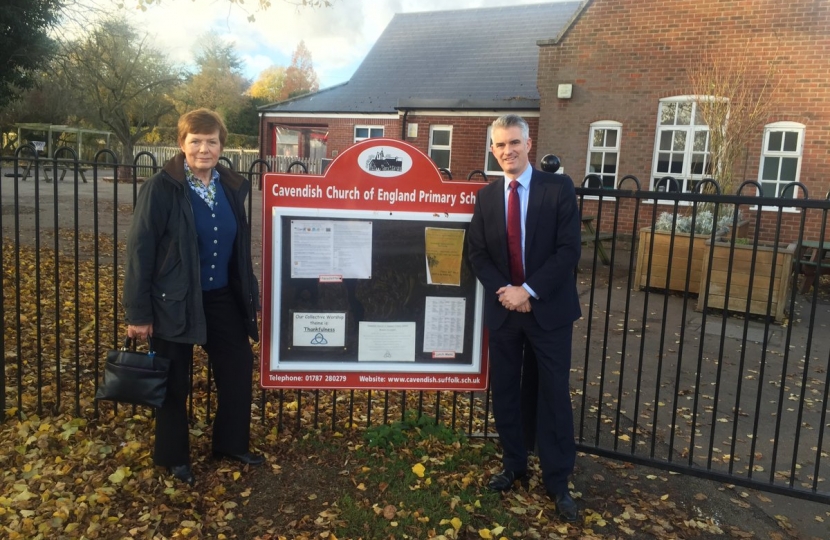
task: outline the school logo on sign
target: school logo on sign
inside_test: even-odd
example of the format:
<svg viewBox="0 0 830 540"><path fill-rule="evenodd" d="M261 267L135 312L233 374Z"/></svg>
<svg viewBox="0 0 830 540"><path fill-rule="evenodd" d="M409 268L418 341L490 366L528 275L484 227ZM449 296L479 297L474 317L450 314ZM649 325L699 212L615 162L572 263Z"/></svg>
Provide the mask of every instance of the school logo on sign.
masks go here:
<svg viewBox="0 0 830 540"><path fill-rule="evenodd" d="M403 175L411 169L412 165L412 158L401 149L380 146L376 146L367 149L360 153L357 159L361 169L375 176L384 177L393 177Z"/></svg>

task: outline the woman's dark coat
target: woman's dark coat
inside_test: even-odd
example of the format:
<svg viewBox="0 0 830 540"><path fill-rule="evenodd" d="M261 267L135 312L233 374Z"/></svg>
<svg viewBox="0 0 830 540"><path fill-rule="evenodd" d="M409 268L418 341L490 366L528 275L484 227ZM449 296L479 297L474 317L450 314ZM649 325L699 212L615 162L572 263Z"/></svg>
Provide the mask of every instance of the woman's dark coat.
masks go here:
<svg viewBox="0 0 830 540"><path fill-rule="evenodd" d="M206 342L206 324L202 302L199 256L193 211L184 168L184 154L180 153L165 164L163 170L149 179L140 189L127 242L127 256L123 295L127 323L133 325L153 324L153 336L174 342L202 344ZM216 165L221 185L236 217L237 229L229 271L229 286L240 307L240 316L244 316L248 335L258 341L257 313L259 306L259 290L252 266L250 233L245 210L245 198L250 195L250 182L222 165Z"/></svg>

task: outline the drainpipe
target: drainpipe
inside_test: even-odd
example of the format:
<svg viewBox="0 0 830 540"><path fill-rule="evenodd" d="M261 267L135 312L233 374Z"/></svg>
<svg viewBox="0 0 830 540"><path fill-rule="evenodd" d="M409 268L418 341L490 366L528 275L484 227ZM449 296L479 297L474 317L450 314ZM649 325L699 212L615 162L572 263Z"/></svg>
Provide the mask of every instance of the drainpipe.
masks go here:
<svg viewBox="0 0 830 540"><path fill-rule="evenodd" d="M406 141L406 128L407 130L406 122L409 110L405 110L404 113L402 120L401 137L401 141Z"/></svg>

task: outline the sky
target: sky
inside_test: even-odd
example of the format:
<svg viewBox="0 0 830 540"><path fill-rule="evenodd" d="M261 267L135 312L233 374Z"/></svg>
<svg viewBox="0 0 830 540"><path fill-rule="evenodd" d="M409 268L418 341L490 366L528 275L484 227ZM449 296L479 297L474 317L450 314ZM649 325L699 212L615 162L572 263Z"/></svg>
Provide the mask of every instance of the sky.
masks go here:
<svg viewBox="0 0 830 540"><path fill-rule="evenodd" d="M250 23L244 5L256 4L258 0L249 0L241 7L226 0L161 0L143 12L135 8L136 0L110 0L113 4L123 2L125 12L141 31L149 33L155 46L178 64L192 67L194 48L199 37L212 29L226 41L234 43L236 50L245 63L245 75L253 81L262 70L272 65L290 66L292 52L302 39L310 51L321 89L348 81L395 13L504 6L504 0L333 0L333 8L311 8L299 6L300 0L271 0L272 6L266 11L254 13L255 21ZM512 0L511 5L541 3L540 0Z"/></svg>

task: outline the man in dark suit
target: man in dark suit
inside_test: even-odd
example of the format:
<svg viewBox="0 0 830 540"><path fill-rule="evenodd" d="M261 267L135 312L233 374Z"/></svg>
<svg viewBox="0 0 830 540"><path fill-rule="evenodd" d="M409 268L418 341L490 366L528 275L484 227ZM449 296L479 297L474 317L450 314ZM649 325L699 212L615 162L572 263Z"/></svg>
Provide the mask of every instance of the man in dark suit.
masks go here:
<svg viewBox="0 0 830 540"><path fill-rule="evenodd" d="M468 253L472 269L485 289L484 308L489 334L490 377L496 426L503 449L503 470L489 479L488 488L504 492L527 475L528 450L523 435L521 396L521 376L525 341L534 351L538 366L537 446L546 490L562 519L572 522L578 520L578 509L568 490L568 477L573 471L575 456L573 417L569 388L573 323L581 315L574 273L581 251L580 222L573 181L565 175L545 173L532 168L528 156L531 146L528 124L519 115L500 116L492 125L491 150L505 174L504 180L492 182L479 191L468 235Z"/></svg>

